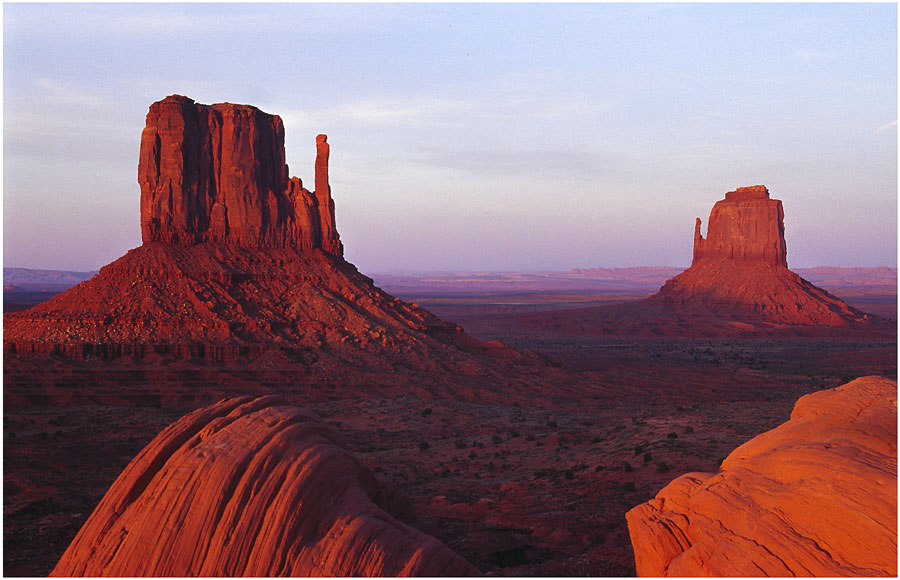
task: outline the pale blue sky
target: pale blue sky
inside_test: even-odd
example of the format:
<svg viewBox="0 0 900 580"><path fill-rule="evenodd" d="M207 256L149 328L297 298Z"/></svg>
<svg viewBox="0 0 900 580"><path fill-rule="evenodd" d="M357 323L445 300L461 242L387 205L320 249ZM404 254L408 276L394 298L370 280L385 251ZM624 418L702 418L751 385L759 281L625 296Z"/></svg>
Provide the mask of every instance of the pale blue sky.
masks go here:
<svg viewBox="0 0 900 580"><path fill-rule="evenodd" d="M177 92L202 103L245 102L284 118L290 173L312 183L316 133L328 133L332 149L331 184L347 258L365 272L444 270L565 270L576 267L690 264L694 217L706 220L713 203L738 186L765 184L784 204L790 267L897 265L897 8L896 4L13 4L3 6L4 54L4 265L83 270L98 268L140 244L137 162L140 135L149 104Z"/></svg>

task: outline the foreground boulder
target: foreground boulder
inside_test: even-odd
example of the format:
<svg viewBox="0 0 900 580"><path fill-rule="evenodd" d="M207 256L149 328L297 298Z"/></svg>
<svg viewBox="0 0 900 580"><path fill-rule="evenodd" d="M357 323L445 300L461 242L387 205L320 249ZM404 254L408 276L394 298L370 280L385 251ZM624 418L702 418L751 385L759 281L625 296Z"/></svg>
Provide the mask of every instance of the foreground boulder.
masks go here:
<svg viewBox="0 0 900 580"><path fill-rule="evenodd" d="M718 473L690 473L679 477L659 492L655 498L628 511L627 518L639 576L897 576L897 383L881 377L865 377L831 390L814 393L799 399L788 422L741 445L724 460Z"/></svg>
<svg viewBox="0 0 900 580"><path fill-rule="evenodd" d="M129 464L95 509L51 573L56 576L462 576L478 574L477 570L437 540L398 521L389 511L409 512L401 496L378 483L375 477L336 442L336 433L309 412L287 405L277 397L227 399L185 416L164 430Z"/></svg>

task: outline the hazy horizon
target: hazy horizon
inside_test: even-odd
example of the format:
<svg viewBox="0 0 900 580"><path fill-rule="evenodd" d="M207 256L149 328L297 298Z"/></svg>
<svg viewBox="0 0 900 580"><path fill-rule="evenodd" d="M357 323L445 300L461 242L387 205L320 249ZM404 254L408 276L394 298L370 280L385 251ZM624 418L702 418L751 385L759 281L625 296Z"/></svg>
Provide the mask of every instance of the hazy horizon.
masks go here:
<svg viewBox="0 0 900 580"><path fill-rule="evenodd" d="M316 133L329 134L331 181L337 224L349 260L363 272L564 272L575 268L689 266L695 217L707 222L712 205L737 187L763 183L784 205L789 268L897 266L897 5L887 4L275 4L4 4L3 266L92 272L140 244L137 162L140 136L149 104L177 92L202 103L245 102L284 119L290 173L312 184Z"/></svg>

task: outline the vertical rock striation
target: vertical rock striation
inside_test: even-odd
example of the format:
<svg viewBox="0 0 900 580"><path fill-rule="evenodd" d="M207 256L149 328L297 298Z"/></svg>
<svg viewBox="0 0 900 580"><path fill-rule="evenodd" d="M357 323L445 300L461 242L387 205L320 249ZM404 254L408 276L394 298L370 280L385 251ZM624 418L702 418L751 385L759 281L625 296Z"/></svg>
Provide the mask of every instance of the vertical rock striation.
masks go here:
<svg viewBox="0 0 900 580"><path fill-rule="evenodd" d="M780 200L770 199L767 187L760 185L742 187L726 194L725 199L717 202L711 211L706 240L700 235L701 219L697 218L694 242L694 264L704 261L717 261L724 260L747 261L787 267L782 204Z"/></svg>
<svg viewBox="0 0 900 580"><path fill-rule="evenodd" d="M316 193L309 193L298 178L289 178L285 159L283 123L278 115L269 115L252 106L229 104L201 105L184 96L173 95L151 105L141 139L138 178L141 190L141 225L143 241L187 245L206 242L249 248L270 247L295 247L307 250L316 248L341 256L342 248L334 223L334 205L328 188L326 139L324 135L317 136Z"/></svg>

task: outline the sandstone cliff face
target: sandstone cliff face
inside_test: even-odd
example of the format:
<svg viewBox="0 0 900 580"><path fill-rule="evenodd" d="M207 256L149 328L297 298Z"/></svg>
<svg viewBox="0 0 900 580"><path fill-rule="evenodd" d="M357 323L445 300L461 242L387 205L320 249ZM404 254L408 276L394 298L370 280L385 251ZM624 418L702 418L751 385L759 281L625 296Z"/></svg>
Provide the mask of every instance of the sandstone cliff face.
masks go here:
<svg viewBox="0 0 900 580"><path fill-rule="evenodd" d="M336 433L311 413L288 405L276 397L227 399L183 417L159 434L129 465L111 487L77 535L53 571L53 576L389 576L477 576L477 570L437 540L404 524L387 511L404 503L402 497L383 486L338 443Z"/></svg>
<svg viewBox="0 0 900 580"><path fill-rule="evenodd" d="M689 269L668 281L648 302L673 311L702 315L725 316L785 325L840 326L867 320L869 316L849 306L839 299L788 270L784 232L784 213L781 201L772 199L764 185L739 188L726 194L725 199L717 202L711 210L707 238L701 236L701 220L697 218L694 234L693 262Z"/></svg>
<svg viewBox="0 0 900 580"><path fill-rule="evenodd" d="M711 211L706 240L700 234L701 220L696 220L693 263L724 260L745 261L787 267L783 220L784 214L781 200L770 199L766 186L758 185L749 187L742 187L726 194L725 199L717 202Z"/></svg>
<svg viewBox="0 0 900 580"><path fill-rule="evenodd" d="M718 473L688 473L673 481L648 502L628 511L627 518L639 576L897 576L897 383L880 377L865 377L834 389L801 397L788 422L747 442L729 455Z"/></svg>
<svg viewBox="0 0 900 580"><path fill-rule="evenodd" d="M267 114L252 106L229 104L201 105L186 97L174 95L151 105L141 137L138 179L141 189L141 224L143 241L182 244L209 242L246 247L296 247L306 250L318 248L336 255L343 253L334 224L334 207L328 184L326 135L317 136L316 193L310 193L297 178L289 178L285 157L283 124L278 116Z"/></svg>

